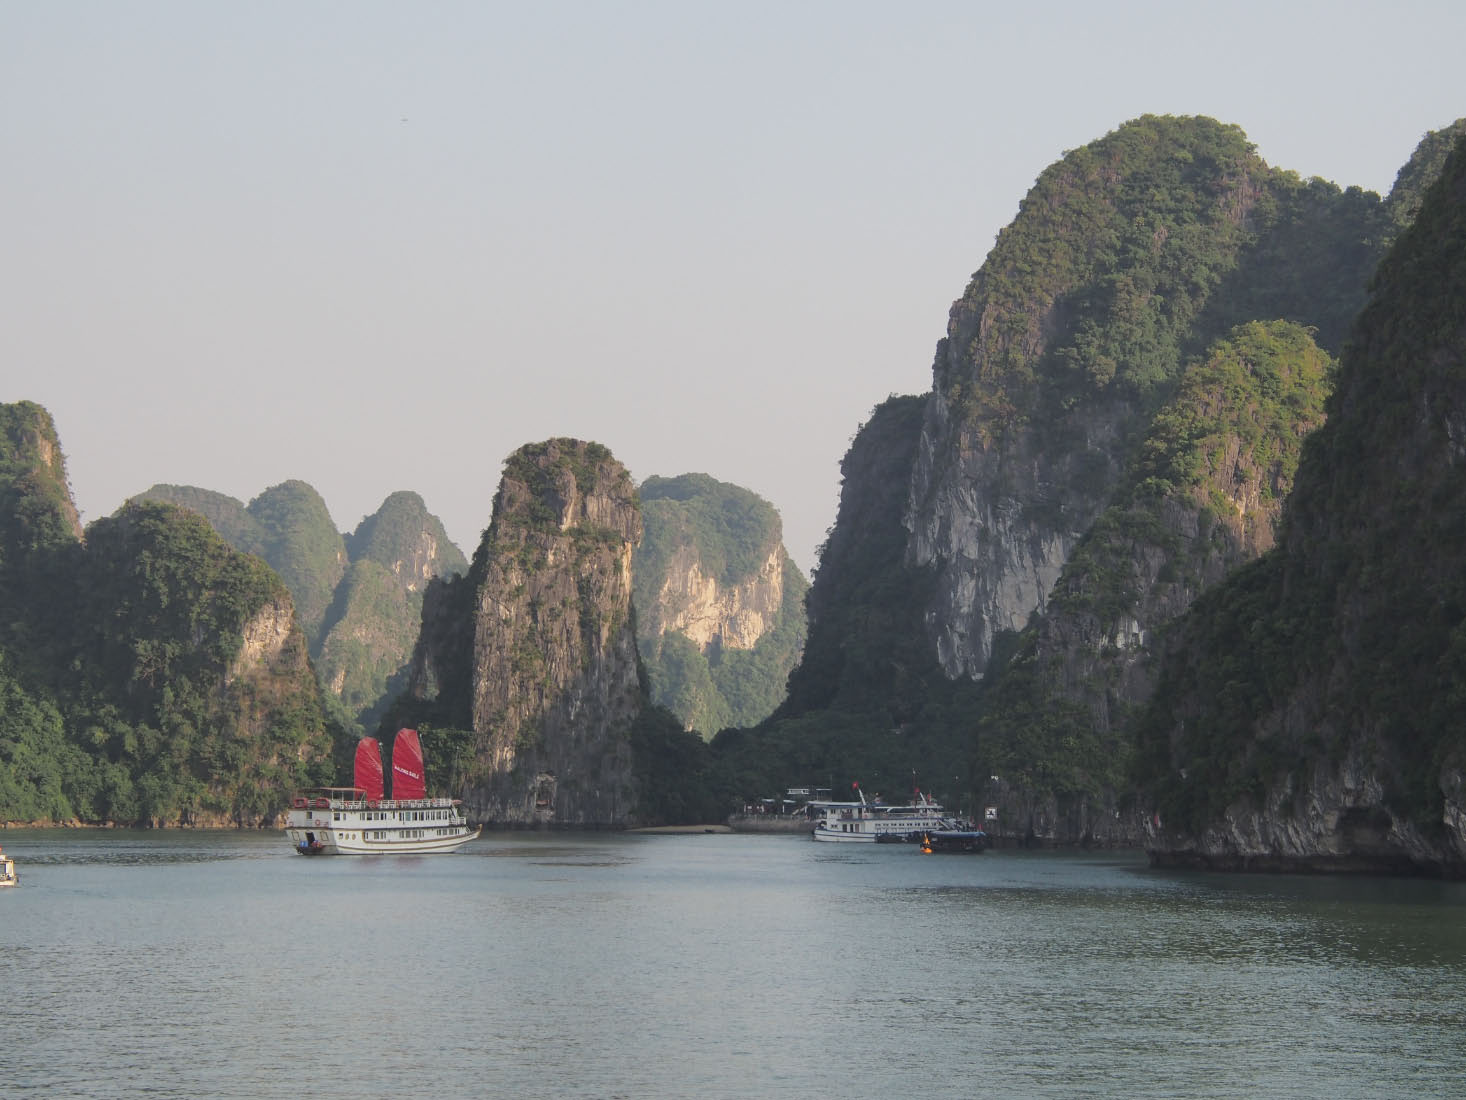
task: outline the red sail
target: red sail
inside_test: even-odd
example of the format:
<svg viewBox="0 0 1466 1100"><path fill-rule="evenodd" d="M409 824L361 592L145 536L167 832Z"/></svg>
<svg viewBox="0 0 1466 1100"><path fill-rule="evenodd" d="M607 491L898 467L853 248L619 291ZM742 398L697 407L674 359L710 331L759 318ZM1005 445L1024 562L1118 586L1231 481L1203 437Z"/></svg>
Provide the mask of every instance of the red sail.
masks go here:
<svg viewBox="0 0 1466 1100"><path fill-rule="evenodd" d="M365 797L369 800L378 800L383 797L384 787L384 775L378 741L374 738L364 738L358 742L355 758L354 777L354 785L366 792Z"/></svg>
<svg viewBox="0 0 1466 1100"><path fill-rule="evenodd" d="M413 729L400 729L395 737L392 754L392 798L400 800L426 798L426 792L422 752L417 731Z"/></svg>

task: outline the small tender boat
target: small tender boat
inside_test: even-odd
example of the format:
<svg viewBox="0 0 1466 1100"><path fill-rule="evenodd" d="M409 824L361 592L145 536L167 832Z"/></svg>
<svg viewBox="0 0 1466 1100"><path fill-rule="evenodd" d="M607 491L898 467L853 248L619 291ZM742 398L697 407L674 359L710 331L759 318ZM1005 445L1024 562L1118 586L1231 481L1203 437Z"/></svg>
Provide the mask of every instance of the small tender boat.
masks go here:
<svg viewBox="0 0 1466 1100"><path fill-rule="evenodd" d="M377 739L367 737L357 744L353 787L310 789L296 794L287 815L286 831L297 853L310 855L423 854L453 851L480 835L481 827L470 828L459 812L457 800L426 796L421 744L416 730L403 729L395 736L392 752L392 799L384 798L384 773Z"/></svg>
<svg viewBox="0 0 1466 1100"><path fill-rule="evenodd" d="M934 830L923 834L921 838L921 850L922 854L947 853L981 853L989 847L989 838L985 832L979 829L951 829L947 830Z"/></svg>
<svg viewBox="0 0 1466 1100"><path fill-rule="evenodd" d="M0 851L0 888L19 886L19 878L14 859Z"/></svg>

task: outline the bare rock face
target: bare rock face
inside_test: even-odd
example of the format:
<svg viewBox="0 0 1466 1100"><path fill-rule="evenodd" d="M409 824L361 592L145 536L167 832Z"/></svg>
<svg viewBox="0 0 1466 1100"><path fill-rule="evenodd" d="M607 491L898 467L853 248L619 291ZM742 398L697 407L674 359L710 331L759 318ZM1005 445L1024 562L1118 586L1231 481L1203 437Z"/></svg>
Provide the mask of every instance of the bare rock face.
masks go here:
<svg viewBox="0 0 1466 1100"><path fill-rule="evenodd" d="M654 603L659 613L656 632L679 631L706 653L715 648L750 650L773 628L784 600L784 552L781 544L772 548L753 575L729 586L721 585L717 577L707 574L693 547L682 548L670 562Z"/></svg>
<svg viewBox="0 0 1466 1100"><path fill-rule="evenodd" d="M634 483L604 446L565 438L523 447L508 459L495 502L494 516L465 581L470 623L458 627L443 618L452 591L431 589L411 689L418 697L453 688L460 673L453 653L434 650L471 641L471 666L467 671L468 720L473 731L474 759L460 791L469 816L489 823L618 826L631 822L635 797L629 729L645 705L639 680L631 596L631 555L643 531Z"/></svg>
<svg viewBox="0 0 1466 1100"><path fill-rule="evenodd" d="M910 534L908 562L935 570L938 581L927 615L928 633L942 667L950 677L982 678L999 631L1020 631L1035 612L1041 613L1072 549L1099 511L1102 496L1075 493L1079 464L1073 454L1049 454L1032 432L1019 431L999 440L954 422L945 396L938 390L930 394L906 520ZM1090 441L1089 463L1102 472L1099 482L1107 489L1118 476L1122 409L1108 416L1091 411L1085 431Z"/></svg>
<svg viewBox="0 0 1466 1100"><path fill-rule="evenodd" d="M688 731L696 730L709 739L721 729L753 726L767 718L784 697L788 674L798 659L805 636L803 597L809 585L783 547L781 518L771 504L753 492L697 472L671 477L648 477L639 488L645 535L632 560L639 648L653 701L671 711Z"/></svg>
<svg viewBox="0 0 1466 1100"><path fill-rule="evenodd" d="M1286 776L1259 802L1239 800L1199 834L1182 839L1158 817L1152 820L1148 846L1155 865L1243 871L1394 873L1428 872L1460 878L1466 865L1466 789L1461 771L1451 768L1442 774L1443 814L1440 823L1426 823L1391 806L1376 757L1381 747L1373 741L1357 743L1339 762L1316 761L1306 773Z"/></svg>
<svg viewBox="0 0 1466 1100"><path fill-rule="evenodd" d="M226 687L242 676L247 677L256 670L270 667L280 662L293 645L297 649L299 640L293 604L286 592L280 591L247 620L242 631L243 642L239 653L226 672L224 680Z"/></svg>
<svg viewBox="0 0 1466 1100"><path fill-rule="evenodd" d="M1239 131L1207 120L1145 117L1046 169L960 300L952 306L946 335L938 347L907 511L908 564L932 570L937 580L926 616L929 637L948 676L982 678L998 631L1022 629L1034 612L1041 613L1071 551L1106 503L1146 414L1147 394L1176 375L1180 337L1204 309L1212 281L1187 276L1193 244L1202 239L1218 271L1235 264L1267 171ZM1163 201L1150 185L1162 175L1173 187ZM1184 210L1185 233L1165 223Z"/></svg>

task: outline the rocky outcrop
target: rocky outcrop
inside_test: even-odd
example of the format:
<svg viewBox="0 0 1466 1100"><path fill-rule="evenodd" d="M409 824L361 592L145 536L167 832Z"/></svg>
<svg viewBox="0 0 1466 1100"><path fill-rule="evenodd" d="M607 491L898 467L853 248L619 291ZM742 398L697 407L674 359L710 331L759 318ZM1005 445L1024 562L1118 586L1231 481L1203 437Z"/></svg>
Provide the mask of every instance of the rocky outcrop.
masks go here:
<svg viewBox="0 0 1466 1100"><path fill-rule="evenodd" d="M420 700L431 701L434 685L440 694L463 690L462 711L451 697L440 700L444 715L461 714L473 732L472 760L459 784L466 811L473 819L503 825L623 826L634 820L637 792L632 773L631 727L646 705L639 678L631 597L631 555L643 532L635 488L627 471L601 445L564 438L524 447L508 459L495 501L493 518L463 584L435 585L430 593L409 691ZM465 673L461 646L467 641L472 654Z"/></svg>
<svg viewBox="0 0 1466 1100"><path fill-rule="evenodd" d="M1045 172L953 311L937 355L908 502L909 562L934 571L935 583L926 618L930 641L948 676L983 677L998 632L1022 630L1034 613L1041 613L1069 555L1114 491L1152 395L1165 390L1180 371L1181 351L1221 273L1235 267L1249 238L1254 208L1265 192L1268 171L1239 132L1204 119L1145 118L1068 157ZM1199 277L1193 266L1204 254L1210 275Z"/></svg>
<svg viewBox="0 0 1466 1100"><path fill-rule="evenodd" d="M726 588L705 571L694 546L681 547L668 564L653 605L642 614L652 620L648 633L658 634L673 630L684 635L705 653L726 648L750 651L773 628L783 605L785 553L781 544L771 548L754 575Z"/></svg>
<svg viewBox="0 0 1466 1100"><path fill-rule="evenodd" d="M1466 435L1466 144L1459 144L1375 278L1374 294L1342 359L1326 425L1309 438L1277 548L1202 599L1182 625L1162 673L1153 706L1140 724L1140 761L1156 826L1149 847L1156 862L1220 867L1403 871L1466 878L1466 833L1462 829L1462 779L1466 751L1459 715L1466 664Z"/></svg>
<svg viewBox="0 0 1466 1100"><path fill-rule="evenodd" d="M391 494L374 514L365 517L345 543L350 562L324 617L320 643L314 654L317 672L323 686L335 696L364 729L374 728L390 698L402 689L421 621L424 592L433 578L464 573L468 564L417 493L401 491Z"/></svg>
<svg viewBox="0 0 1466 1100"><path fill-rule="evenodd" d="M242 631L242 643L237 655L229 664L224 675L224 683L227 687L239 679L249 677L259 670L276 666L286 657L293 644L299 641L292 603L286 593L280 592L245 621Z"/></svg>
<svg viewBox="0 0 1466 1100"><path fill-rule="evenodd" d="M994 686L979 731L979 758L986 773L1001 775L1014 798L999 822L998 833L1048 842L1144 842L1144 815L1118 812L1128 786L1129 722L1154 691L1153 669L1167 626L1187 611L1198 596L1274 544L1274 527L1292 482L1304 438L1321 423L1331 362L1305 330L1285 322L1241 326L1188 368L1171 400L1158 411L1116 498L1076 545L1050 597L1047 613L1025 633L1018 653ZM1083 754L1086 766L1067 773L1056 762Z"/></svg>
<svg viewBox="0 0 1466 1100"><path fill-rule="evenodd" d="M676 714L686 730L697 730L710 737L722 728L751 726L767 717L782 700L789 672L797 661L805 636L803 597L809 586L784 549L780 517L770 504L749 491L698 473L671 478L649 477L640 489L646 535L633 558L633 581L638 624L638 645L648 673L653 700Z"/></svg>
<svg viewBox="0 0 1466 1100"><path fill-rule="evenodd" d="M1229 806L1197 835L1170 828L1158 813L1145 823L1146 843L1154 865L1236 871L1337 872L1381 874L1426 874L1466 878L1466 788L1460 768L1447 768L1439 775L1440 821L1422 821L1393 807L1383 778L1389 773L1377 758L1379 743L1371 737L1354 743L1339 761L1317 759L1297 771L1283 774L1261 800L1244 799Z"/></svg>
<svg viewBox="0 0 1466 1100"><path fill-rule="evenodd" d="M337 531L320 495L306 483L291 480L268 489L246 505L223 494L191 486L156 485L134 499L164 501L202 514L221 537L239 550L263 557L291 589L322 687L342 702L346 718L372 729L392 696L401 691L420 624L423 594L431 578L462 573L468 564L416 492L396 491L346 539Z"/></svg>
<svg viewBox="0 0 1466 1100"><path fill-rule="evenodd" d="M6 521L0 527L0 569L20 567L28 556L44 547L82 539L83 533L77 510L71 496L65 462L53 420L46 409L32 402L25 401L0 405L0 504Z"/></svg>

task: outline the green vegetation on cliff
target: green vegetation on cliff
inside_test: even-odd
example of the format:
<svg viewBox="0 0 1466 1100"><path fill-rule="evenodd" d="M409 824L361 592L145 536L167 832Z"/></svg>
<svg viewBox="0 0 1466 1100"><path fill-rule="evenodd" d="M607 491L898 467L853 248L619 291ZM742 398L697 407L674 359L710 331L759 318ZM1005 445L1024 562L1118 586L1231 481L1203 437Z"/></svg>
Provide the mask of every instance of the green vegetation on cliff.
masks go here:
<svg viewBox="0 0 1466 1100"><path fill-rule="evenodd" d="M390 698L404 688L410 659L420 626L424 593L431 578L464 573L468 563L417 493L399 492L391 494L377 511L364 519L345 544L351 560L323 620L321 641L314 655L320 681L360 729L374 729Z"/></svg>
<svg viewBox="0 0 1466 1100"><path fill-rule="evenodd" d="M1159 629L1203 590L1268 545L1303 434L1318 424L1328 354L1342 347L1409 188L1385 205L1378 196L1267 166L1239 129L1207 119L1145 116L1066 156L1043 172L951 313L928 399L894 399L871 421L845 459L841 511L809 594L810 634L785 706L759 730L725 739L752 768L762 760L802 778L795 765L854 759L885 769L903 754L915 763L931 749L912 736L936 707L947 724L948 762L1018 778L1043 792L1124 793L1133 711L1152 689L1147 655ZM1001 626L1028 618L1034 627L1013 658L1019 640ZM985 682L948 681L941 665ZM984 712L986 738L974 736Z"/></svg>
<svg viewBox="0 0 1466 1100"><path fill-rule="evenodd" d="M771 504L747 490L695 473L673 478L650 477L639 487L645 534L633 557L633 593L638 615L638 646L649 675L653 700L708 737L727 726L752 726L768 716L784 698L787 680L804 642L804 597L809 585L783 549L781 521ZM763 627L750 646L753 622Z"/></svg>
<svg viewBox="0 0 1466 1100"><path fill-rule="evenodd" d="M993 680L978 731L978 773L1002 776L1012 786L1065 798L1115 796L1126 789L1133 748L1130 719L1149 691L1148 665L1159 633L1205 589L1271 545L1283 498L1291 488L1305 436L1322 421L1332 362L1303 328L1282 321L1241 325L1188 368L1171 399L1156 413L1112 505L1102 513L1070 555L1041 620L1023 632L1016 655Z"/></svg>
<svg viewBox="0 0 1466 1100"><path fill-rule="evenodd" d="M664 577L676 552L690 545L705 573L728 588L756 573L781 537L782 525L774 507L754 493L703 474L691 473L672 478L649 476L639 488L645 531L636 559L640 572L649 580L638 582L637 595L651 597L650 578ZM651 601L638 599L640 606L649 607Z"/></svg>
<svg viewBox="0 0 1466 1100"><path fill-rule="evenodd" d="M990 437L1027 422L1053 432L1078 407L1109 401L1146 411L1164 399L1186 360L1233 326L1252 320L1280 318L1316 328L1321 345L1335 348L1362 300L1387 225L1378 196L1267 167L1239 128L1204 118L1145 116L1068 155L1042 173L953 312L948 336L967 343L938 358L936 385L959 417L981 423Z"/></svg>
<svg viewBox="0 0 1466 1100"><path fill-rule="evenodd" d="M1378 268L1372 295L1342 359L1326 425L1309 439L1299 468L1280 547L1199 602L1187 620L1141 728L1137 777L1174 825L1199 832L1235 802L1258 806L1269 793L1306 791L1320 768L1338 767L1348 754L1361 759L1384 787L1382 810L1434 837L1443 827L1445 773L1466 766L1466 742L1459 719L1466 688L1466 490L1461 461L1466 402L1466 146L1459 142L1421 203L1417 219Z"/></svg>
<svg viewBox="0 0 1466 1100"><path fill-rule="evenodd" d="M209 820L253 823L272 816L290 786L328 777L313 770L328 757L331 739L299 632L294 630L289 594L265 563L229 548L201 517L169 505L139 501L88 527L85 548L74 540L53 542L30 584L2 592L12 623L22 623L0 652L0 820L155 822Z"/></svg>
<svg viewBox="0 0 1466 1100"><path fill-rule="evenodd" d="M64 459L49 413L31 401L0 405L0 585L12 592L23 590L35 571L44 569L57 550L76 543L79 531L67 484ZM18 627L13 616L0 616L0 644Z"/></svg>
<svg viewBox="0 0 1466 1100"><path fill-rule="evenodd" d="M340 722L357 730L374 727L390 696L401 689L420 620L422 596L430 577L464 572L467 562L416 492L396 491L345 540L336 530L321 496L305 482L289 481L268 489L247 506L228 496L192 486L156 485L135 499L166 501L202 514L232 547L263 558L289 586L329 705Z"/></svg>
<svg viewBox="0 0 1466 1100"><path fill-rule="evenodd" d="M193 486L156 485L134 499L165 501L202 514L228 543L239 550L260 556L281 576L294 597L298 619L313 653L318 652L325 615L344 572L347 559L344 542L318 492L306 482L291 480L267 489L245 507L229 496Z"/></svg>

